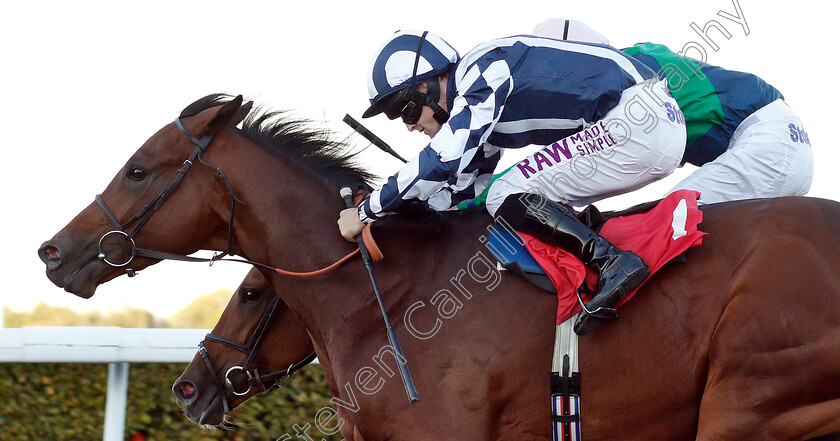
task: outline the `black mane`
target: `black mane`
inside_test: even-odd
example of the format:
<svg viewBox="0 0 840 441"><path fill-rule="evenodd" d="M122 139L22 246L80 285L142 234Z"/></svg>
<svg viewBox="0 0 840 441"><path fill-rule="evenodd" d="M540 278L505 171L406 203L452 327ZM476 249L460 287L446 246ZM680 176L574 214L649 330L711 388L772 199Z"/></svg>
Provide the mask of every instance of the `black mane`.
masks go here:
<svg viewBox="0 0 840 441"><path fill-rule="evenodd" d="M258 107L243 120L241 133L250 139L278 154L305 167L338 188L345 186L366 186L368 190L372 190L371 183L376 176L355 162L355 155L359 152L352 152L348 140L336 140L333 133L323 128L313 128L311 121L287 116L285 111L266 111ZM432 209L424 202L413 200L405 203L397 216L390 216L376 223L381 226L399 218L399 224L420 230L431 231L452 227L452 221L471 219L474 213L486 211L476 209L464 211L451 211L439 212ZM182 118L194 115L206 109L227 103L235 97L227 94L211 94L189 105L180 113ZM246 102L243 108L250 104Z"/></svg>
<svg viewBox="0 0 840 441"><path fill-rule="evenodd" d="M242 123L242 134L275 152L309 169L336 187L364 185L369 187L375 175L361 167L355 160L357 152L353 152L347 139L337 140L334 133L325 128L314 127L311 121L289 116L286 111L271 111L258 108L249 113ZM181 113L182 118L194 115L206 109L227 103L235 97L225 94L211 94L187 106Z"/></svg>

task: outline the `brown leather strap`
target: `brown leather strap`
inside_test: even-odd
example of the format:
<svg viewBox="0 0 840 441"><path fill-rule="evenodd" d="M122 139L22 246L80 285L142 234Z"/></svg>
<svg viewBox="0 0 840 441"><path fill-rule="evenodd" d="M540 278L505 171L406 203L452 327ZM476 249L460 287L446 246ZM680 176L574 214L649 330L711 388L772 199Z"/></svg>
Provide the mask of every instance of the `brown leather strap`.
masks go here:
<svg viewBox="0 0 840 441"><path fill-rule="evenodd" d="M324 268L309 272L297 272L289 271L278 268L274 268L275 272L281 275L293 278L305 279L319 276L327 273L333 270L360 252L358 248L353 251L336 262ZM378 262L384 259L383 254L374 240L371 233L371 224L366 224L362 231L362 235L363 241L373 261ZM354 197L354 202L357 206L367 195L368 193L360 189Z"/></svg>
<svg viewBox="0 0 840 441"><path fill-rule="evenodd" d="M371 228L372 224L366 224L362 231L362 235L363 241L371 257L374 262L378 262L384 259L384 257L374 240L371 233Z"/></svg>
<svg viewBox="0 0 840 441"><path fill-rule="evenodd" d="M285 270L278 268L274 268L275 272L281 275L293 278L305 279L319 276L331 271L360 252L361 251L357 248L349 254L327 267L315 271L307 272L294 272Z"/></svg>
<svg viewBox="0 0 840 441"><path fill-rule="evenodd" d="M384 259L384 256L373 239L371 229L372 224L366 224L362 231L362 235L363 241L373 261L378 262ZM358 207L358 206L370 193L363 188L359 188L354 196L354 205Z"/></svg>

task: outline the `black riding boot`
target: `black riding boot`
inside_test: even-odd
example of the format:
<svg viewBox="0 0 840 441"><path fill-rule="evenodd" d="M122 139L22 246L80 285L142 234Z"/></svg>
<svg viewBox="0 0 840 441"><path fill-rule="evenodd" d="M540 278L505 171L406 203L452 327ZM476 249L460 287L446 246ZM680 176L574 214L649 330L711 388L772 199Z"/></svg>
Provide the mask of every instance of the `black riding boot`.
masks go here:
<svg viewBox="0 0 840 441"><path fill-rule="evenodd" d="M534 234L551 241L579 258L584 264L597 270L599 274L599 289L593 299L584 306L584 310L575 325L575 332L581 336L590 332L600 323L601 319L617 319L615 306L622 298L641 284L649 274L649 268L639 256L632 252L622 250L597 234L579 221L570 207L551 201L539 194L510 195L497 212L497 216L504 217L512 212L525 213L521 223L508 220L515 228L527 233ZM513 204L519 205L515 209L511 210Z"/></svg>

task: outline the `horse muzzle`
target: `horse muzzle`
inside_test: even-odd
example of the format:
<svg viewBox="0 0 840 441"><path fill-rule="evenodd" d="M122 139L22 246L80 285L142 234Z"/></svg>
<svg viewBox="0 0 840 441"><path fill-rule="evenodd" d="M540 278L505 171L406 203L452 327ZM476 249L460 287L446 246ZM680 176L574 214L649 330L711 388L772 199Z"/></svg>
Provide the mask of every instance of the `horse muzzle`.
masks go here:
<svg viewBox="0 0 840 441"><path fill-rule="evenodd" d="M68 292L83 298L89 298L93 296L98 285L119 275L119 272L109 271L110 267L102 263L97 257L97 252L94 248L75 245L74 241L60 234L43 243L38 250L39 257L46 267L46 275L51 282Z"/></svg>
<svg viewBox="0 0 840 441"><path fill-rule="evenodd" d="M182 404L185 416L195 424L204 425L217 426L223 423L225 414L220 399L225 399L220 397L218 392L213 385L202 385L201 382L191 380L183 376L174 383L172 389L173 393L178 401Z"/></svg>

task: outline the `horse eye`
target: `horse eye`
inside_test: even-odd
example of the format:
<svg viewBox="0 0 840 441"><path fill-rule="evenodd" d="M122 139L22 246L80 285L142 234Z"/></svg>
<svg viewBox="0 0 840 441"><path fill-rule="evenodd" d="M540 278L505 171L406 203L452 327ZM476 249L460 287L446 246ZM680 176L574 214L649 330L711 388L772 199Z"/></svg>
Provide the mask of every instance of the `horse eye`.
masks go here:
<svg viewBox="0 0 840 441"><path fill-rule="evenodd" d="M244 292L244 298L246 302L253 302L258 300L260 296L259 292L252 290L248 290Z"/></svg>
<svg viewBox="0 0 840 441"><path fill-rule="evenodd" d="M132 167L127 173L127 177L131 179L139 181L144 179L146 175L146 172L142 169L138 167Z"/></svg>

